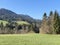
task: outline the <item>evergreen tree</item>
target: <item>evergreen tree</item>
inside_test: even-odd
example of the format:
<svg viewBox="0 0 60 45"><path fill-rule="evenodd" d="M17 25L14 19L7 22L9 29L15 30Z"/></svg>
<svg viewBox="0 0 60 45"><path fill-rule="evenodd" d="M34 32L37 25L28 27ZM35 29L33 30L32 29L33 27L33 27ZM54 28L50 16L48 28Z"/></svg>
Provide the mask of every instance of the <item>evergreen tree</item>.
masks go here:
<svg viewBox="0 0 60 45"><path fill-rule="evenodd" d="M52 11L51 10L48 18L48 23L49 33L53 33L53 22L54 16Z"/></svg>
<svg viewBox="0 0 60 45"><path fill-rule="evenodd" d="M59 18L59 31L56 33L60 34L60 15Z"/></svg>
<svg viewBox="0 0 60 45"><path fill-rule="evenodd" d="M3 26L4 28L3 23L2 21L0 25L1 25L1 30L3 30Z"/></svg>
<svg viewBox="0 0 60 45"><path fill-rule="evenodd" d="M53 28L53 33L58 33L60 29L60 23L59 19L60 21L59 17L59 13L58 15L57 11L55 11L54 15L54 19L53 22L54 20L53 24L54 30Z"/></svg>
<svg viewBox="0 0 60 45"><path fill-rule="evenodd" d="M17 33L18 29L18 25L15 21L15 35Z"/></svg>
<svg viewBox="0 0 60 45"><path fill-rule="evenodd" d="M48 29L47 22L47 15L48 14L44 13L42 22L41 26L40 33L48 33Z"/></svg>

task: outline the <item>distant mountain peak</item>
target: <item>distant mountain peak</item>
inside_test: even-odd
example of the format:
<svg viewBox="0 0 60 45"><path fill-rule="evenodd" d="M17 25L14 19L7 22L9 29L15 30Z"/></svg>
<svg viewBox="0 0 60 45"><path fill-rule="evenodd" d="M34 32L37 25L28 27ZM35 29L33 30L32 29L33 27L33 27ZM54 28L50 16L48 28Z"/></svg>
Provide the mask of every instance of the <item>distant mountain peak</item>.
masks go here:
<svg viewBox="0 0 60 45"><path fill-rule="evenodd" d="M4 13L9 14L16 14L16 13L10 10L3 8L1 8L0 11L1 13L6 14Z"/></svg>
<svg viewBox="0 0 60 45"><path fill-rule="evenodd" d="M11 11L9 10L4 8L0 8L0 11Z"/></svg>

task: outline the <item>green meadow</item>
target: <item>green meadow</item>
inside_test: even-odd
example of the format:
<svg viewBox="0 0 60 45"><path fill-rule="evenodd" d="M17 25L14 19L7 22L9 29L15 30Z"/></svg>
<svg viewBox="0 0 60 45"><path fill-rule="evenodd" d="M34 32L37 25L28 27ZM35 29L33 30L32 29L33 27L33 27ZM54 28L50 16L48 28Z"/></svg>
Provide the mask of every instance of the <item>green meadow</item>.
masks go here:
<svg viewBox="0 0 60 45"><path fill-rule="evenodd" d="M60 35L56 35L44 34L0 34L0 45L60 45Z"/></svg>

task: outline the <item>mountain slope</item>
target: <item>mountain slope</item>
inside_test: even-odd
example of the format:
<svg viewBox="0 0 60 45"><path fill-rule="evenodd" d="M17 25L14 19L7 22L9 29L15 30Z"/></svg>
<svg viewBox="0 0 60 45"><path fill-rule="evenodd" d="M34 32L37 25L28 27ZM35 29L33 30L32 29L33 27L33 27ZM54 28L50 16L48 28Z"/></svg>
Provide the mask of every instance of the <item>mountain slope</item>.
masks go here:
<svg viewBox="0 0 60 45"><path fill-rule="evenodd" d="M0 11L0 20L1 20L14 21L19 20L26 21L30 23L35 22L40 22L40 19L39 21L34 19L31 17L27 15L21 14L17 14L14 12L7 9L1 8Z"/></svg>

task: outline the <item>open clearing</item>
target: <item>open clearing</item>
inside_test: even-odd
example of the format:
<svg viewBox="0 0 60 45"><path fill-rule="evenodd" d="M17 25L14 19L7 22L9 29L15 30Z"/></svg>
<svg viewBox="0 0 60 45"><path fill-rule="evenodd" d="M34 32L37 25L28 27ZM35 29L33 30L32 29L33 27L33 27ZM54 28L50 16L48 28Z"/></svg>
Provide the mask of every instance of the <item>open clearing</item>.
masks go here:
<svg viewBox="0 0 60 45"><path fill-rule="evenodd" d="M5 35L0 34L0 45L60 45L60 35L54 35L42 34L3 34Z"/></svg>

